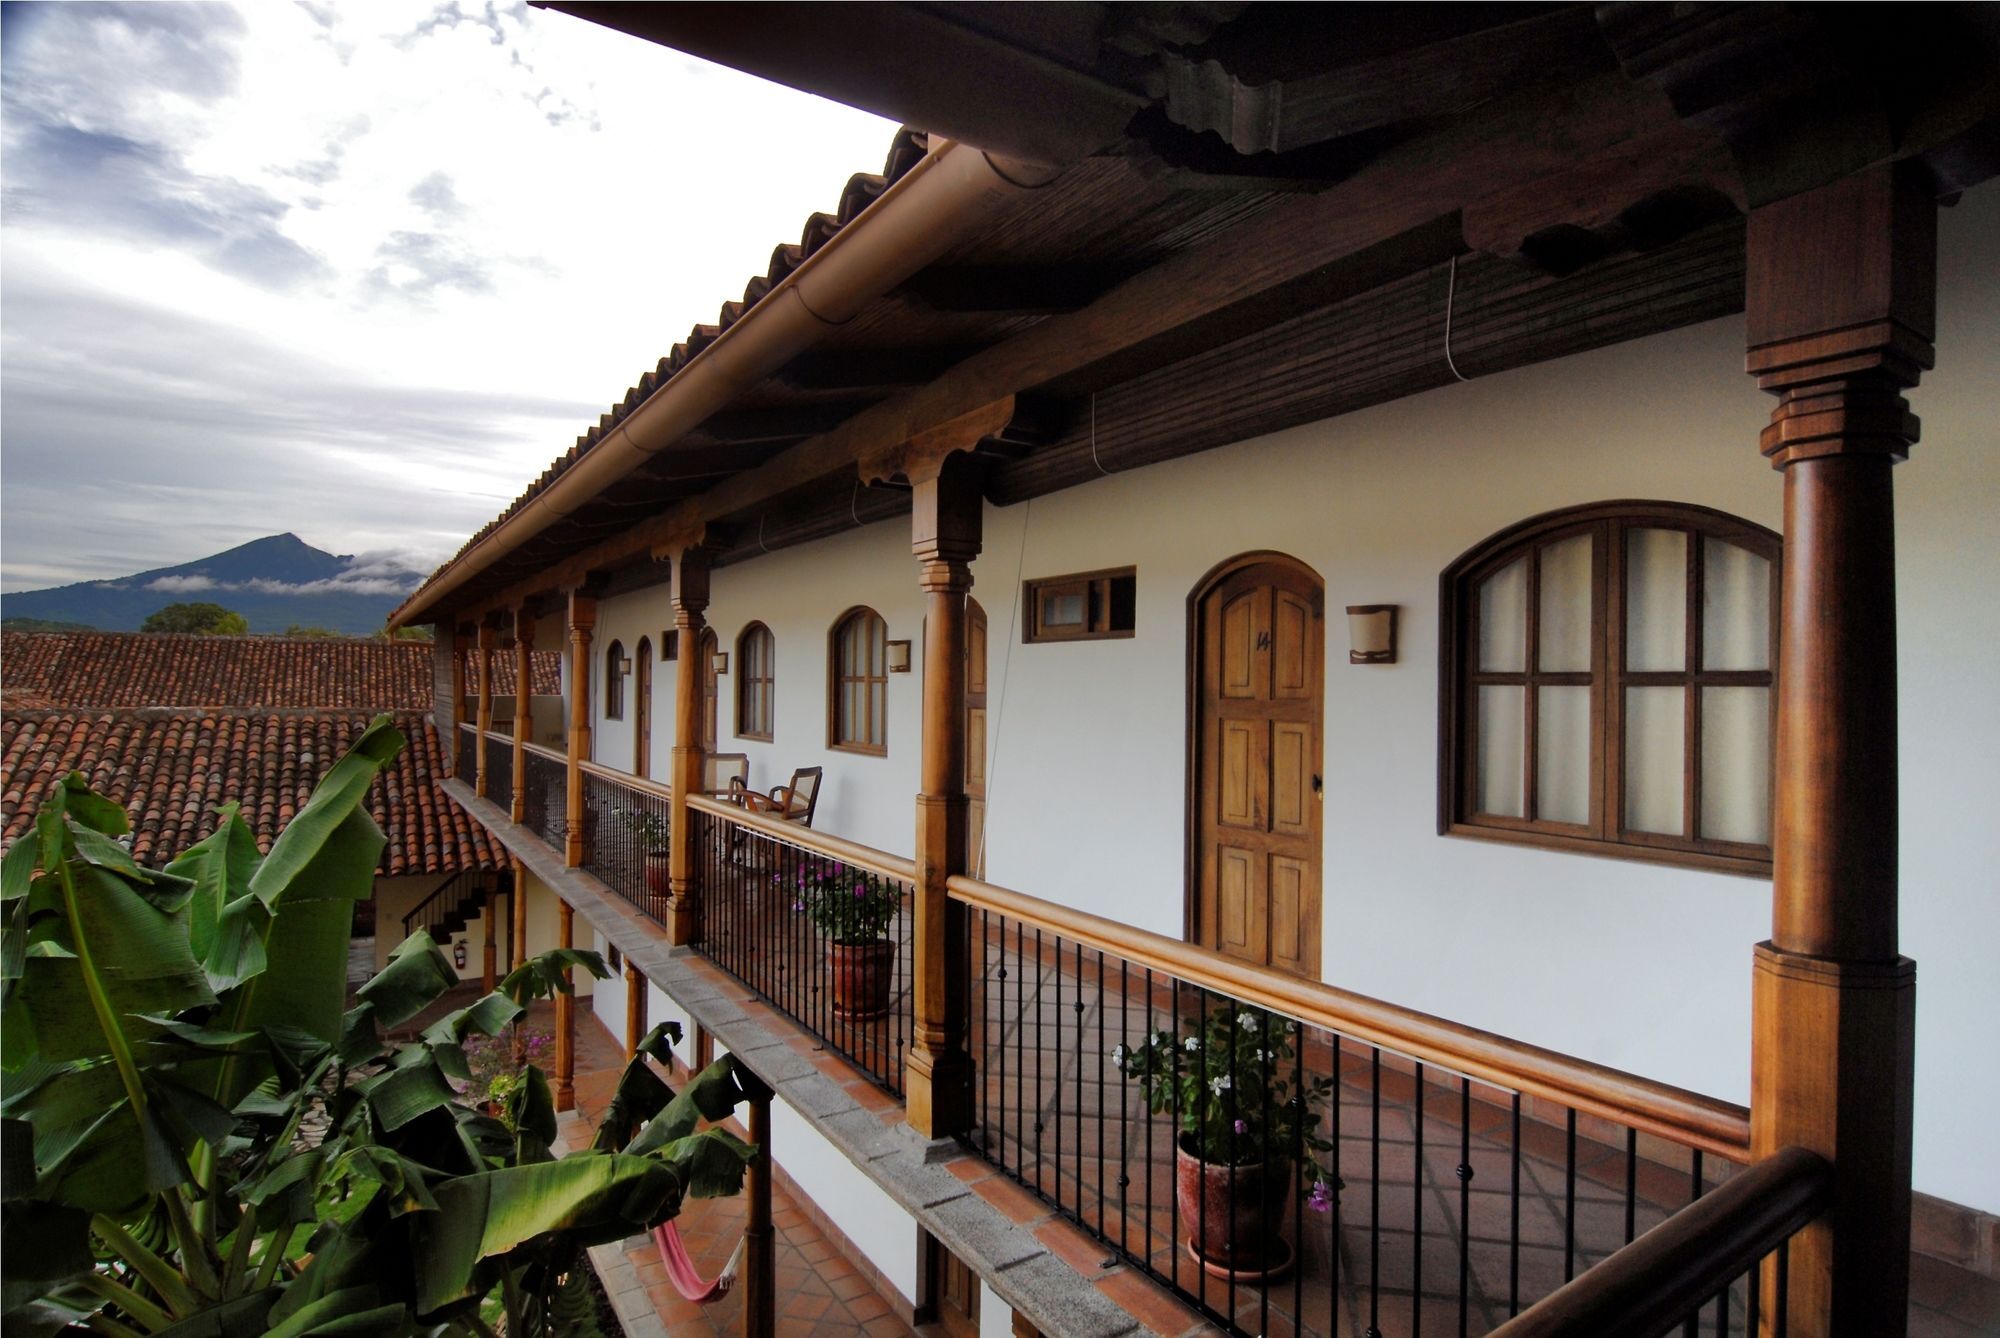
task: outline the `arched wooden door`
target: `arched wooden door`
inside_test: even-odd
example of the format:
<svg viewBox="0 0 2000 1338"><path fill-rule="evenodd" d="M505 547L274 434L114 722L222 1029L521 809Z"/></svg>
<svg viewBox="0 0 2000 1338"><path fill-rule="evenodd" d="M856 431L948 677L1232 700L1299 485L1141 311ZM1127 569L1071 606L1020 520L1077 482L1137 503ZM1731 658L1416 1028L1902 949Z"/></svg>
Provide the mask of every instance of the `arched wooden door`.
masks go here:
<svg viewBox="0 0 2000 1338"><path fill-rule="evenodd" d="M719 642L713 629L704 629L699 638L697 647L702 685L701 718L701 746L705 756L713 755L717 747L718 696L718 678L714 664Z"/></svg>
<svg viewBox="0 0 2000 1338"><path fill-rule="evenodd" d="M650 777L652 721L653 652L649 638L641 638L636 648L635 663L635 695L636 699L633 758L633 773L640 778Z"/></svg>
<svg viewBox="0 0 2000 1338"><path fill-rule="evenodd" d="M988 624L984 611L977 601L967 597L967 661L965 679L966 716L965 789L968 801L968 854L973 877L985 877L985 831L988 748L987 678Z"/></svg>
<svg viewBox="0 0 2000 1338"><path fill-rule="evenodd" d="M1192 903L1190 920L1196 942L1229 955L1314 979L1320 974L1322 716L1324 684L1323 584L1311 570L1279 554L1257 554L1223 564L1197 591L1193 611Z"/></svg>

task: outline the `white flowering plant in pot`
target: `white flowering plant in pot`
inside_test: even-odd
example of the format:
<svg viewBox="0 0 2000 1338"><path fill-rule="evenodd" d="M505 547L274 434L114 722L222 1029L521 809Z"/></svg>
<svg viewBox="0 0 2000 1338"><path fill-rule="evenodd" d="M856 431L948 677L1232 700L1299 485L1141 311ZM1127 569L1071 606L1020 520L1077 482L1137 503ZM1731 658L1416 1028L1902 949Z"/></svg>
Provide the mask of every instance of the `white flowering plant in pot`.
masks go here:
<svg viewBox="0 0 2000 1338"><path fill-rule="evenodd" d="M1206 1266L1269 1276L1289 1264L1290 1248L1275 1241L1288 1186L1296 1182L1309 1209L1324 1213L1332 1208L1339 1182L1324 1160L1334 1147L1319 1127L1334 1079L1308 1072L1298 1058L1298 1023L1211 993L1178 1018L1177 1030L1155 1030L1138 1046L1117 1045L1110 1057L1127 1080L1138 1084L1151 1112L1171 1115L1178 1122L1177 1191L1182 1199L1182 1217L1196 1233L1189 1246Z"/></svg>

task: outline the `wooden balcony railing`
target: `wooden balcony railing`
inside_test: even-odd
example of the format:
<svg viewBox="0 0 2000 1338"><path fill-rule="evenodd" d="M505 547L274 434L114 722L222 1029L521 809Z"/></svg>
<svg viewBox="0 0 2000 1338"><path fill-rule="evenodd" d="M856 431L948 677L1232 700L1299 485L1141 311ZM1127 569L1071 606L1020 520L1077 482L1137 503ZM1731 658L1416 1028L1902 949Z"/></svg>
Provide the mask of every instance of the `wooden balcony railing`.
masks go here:
<svg viewBox="0 0 2000 1338"><path fill-rule="evenodd" d="M666 786L593 763L581 763L585 824L585 856L583 867L618 895L664 925L667 913L671 791Z"/></svg>
<svg viewBox="0 0 2000 1338"><path fill-rule="evenodd" d="M1789 1239L1823 1209L1830 1194L1832 1167L1822 1156L1792 1147L1760 1161L1705 1198L1689 1206L1495 1332L1495 1338L1590 1338L1613 1333L1636 1338L1658 1338L1676 1328L1697 1334L1710 1307L1716 1338L1736 1332L1785 1338L1790 1324L1786 1309ZM1767 1306L1762 1285L1762 1263L1770 1259L1775 1283ZM1746 1299L1733 1321L1728 1298L1740 1291Z"/></svg>
<svg viewBox="0 0 2000 1338"><path fill-rule="evenodd" d="M525 755L522 824L555 850L562 851L565 842L567 799L566 758L561 753L530 743L524 746Z"/></svg>
<svg viewBox="0 0 2000 1338"><path fill-rule="evenodd" d="M948 884L969 915L970 1049L978 1080L969 1146L1218 1324L1236 1333L1487 1333L1723 1183L1748 1152L1747 1115L1740 1108L1326 986L1233 961L1212 952L964 877ZM1725 1296L1740 1323L1745 1298Z"/></svg>
<svg viewBox="0 0 2000 1338"><path fill-rule="evenodd" d="M477 732L474 726L468 723L461 723L458 727L458 734L454 758L454 776L469 786L475 782L477 769Z"/></svg>
<svg viewBox="0 0 2000 1338"><path fill-rule="evenodd" d="M510 809L512 803L514 774L513 761L514 741L510 735L490 730L486 737L486 797L504 811Z"/></svg>
<svg viewBox="0 0 2000 1338"><path fill-rule="evenodd" d="M913 865L907 860L701 796L687 801L695 863L701 886L702 933L694 946L892 1093L903 1093L905 1056L913 1028L911 978Z"/></svg>

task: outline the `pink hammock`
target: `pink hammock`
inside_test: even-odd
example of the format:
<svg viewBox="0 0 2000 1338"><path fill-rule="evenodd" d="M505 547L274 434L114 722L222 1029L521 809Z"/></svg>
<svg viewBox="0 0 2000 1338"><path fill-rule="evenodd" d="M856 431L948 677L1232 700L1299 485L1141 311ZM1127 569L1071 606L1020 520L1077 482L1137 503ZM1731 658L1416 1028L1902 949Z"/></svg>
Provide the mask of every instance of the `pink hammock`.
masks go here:
<svg viewBox="0 0 2000 1338"><path fill-rule="evenodd" d="M675 1221L670 1220L654 1228L654 1236L666 1273L676 1289L685 1299L697 1304L709 1304L720 1300L729 1292L734 1282L745 1251L746 1238L740 1240L722 1270L712 1282L703 1282L678 1233Z"/></svg>

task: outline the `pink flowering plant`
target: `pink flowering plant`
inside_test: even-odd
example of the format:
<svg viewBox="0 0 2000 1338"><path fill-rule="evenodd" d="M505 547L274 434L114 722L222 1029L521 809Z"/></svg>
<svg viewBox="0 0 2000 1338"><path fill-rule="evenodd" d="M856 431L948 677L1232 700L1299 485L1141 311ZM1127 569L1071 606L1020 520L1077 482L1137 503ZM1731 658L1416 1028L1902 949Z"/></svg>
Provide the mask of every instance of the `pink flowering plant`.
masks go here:
<svg viewBox="0 0 2000 1338"><path fill-rule="evenodd" d="M1331 1207L1337 1182L1320 1161L1334 1146L1319 1130L1332 1079L1307 1073L1297 1059L1297 1022L1208 993L1194 1011L1179 1018L1179 1031L1155 1030L1138 1046L1117 1045L1109 1057L1127 1080L1138 1084L1152 1113L1172 1114L1179 1122L1185 1148L1202 1161L1219 1165L1254 1165L1302 1157L1311 1172L1304 1182L1308 1206L1323 1212Z"/></svg>
<svg viewBox="0 0 2000 1338"><path fill-rule="evenodd" d="M806 915L812 924L836 944L854 946L882 941L901 908L902 895L899 887L887 879L838 861L810 861L793 877L793 910ZM785 874L774 879L782 884Z"/></svg>

